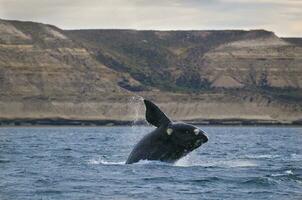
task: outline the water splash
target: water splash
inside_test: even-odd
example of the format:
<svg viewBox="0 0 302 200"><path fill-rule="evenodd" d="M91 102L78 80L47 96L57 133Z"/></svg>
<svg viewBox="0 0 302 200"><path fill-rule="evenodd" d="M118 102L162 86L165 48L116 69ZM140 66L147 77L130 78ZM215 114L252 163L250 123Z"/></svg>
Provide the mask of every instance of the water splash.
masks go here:
<svg viewBox="0 0 302 200"><path fill-rule="evenodd" d="M128 109L129 116L133 116L130 118L132 119L131 128L131 134L127 134L127 143L131 144L132 146L136 144L139 140L141 138L146 134L149 132L148 127L145 127L149 125L147 123L145 120L145 107L143 102L144 98L140 96L134 96L129 99L128 105L129 111Z"/></svg>
<svg viewBox="0 0 302 200"><path fill-rule="evenodd" d="M144 98L140 96L132 96L129 100L128 105L129 103L129 113L132 117L133 123L132 121L132 126L135 126L141 124L144 120L144 112L145 110L143 102Z"/></svg>
<svg viewBox="0 0 302 200"><path fill-rule="evenodd" d="M196 162L197 160L195 152L191 152L190 154L182 158L174 163L174 166L181 167L189 167L198 165L202 165L203 164L199 161L200 162Z"/></svg>

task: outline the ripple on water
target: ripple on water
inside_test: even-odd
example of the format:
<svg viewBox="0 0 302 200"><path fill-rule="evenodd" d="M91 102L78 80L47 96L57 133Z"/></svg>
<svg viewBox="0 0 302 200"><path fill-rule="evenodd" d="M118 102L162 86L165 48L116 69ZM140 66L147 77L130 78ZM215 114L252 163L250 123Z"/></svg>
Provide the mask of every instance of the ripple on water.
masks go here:
<svg viewBox="0 0 302 200"><path fill-rule="evenodd" d="M0 159L0 164L3 163L9 163L12 162L8 159Z"/></svg>
<svg viewBox="0 0 302 200"><path fill-rule="evenodd" d="M293 170L287 170L282 173L278 173L270 175L273 177L286 176L292 175L295 174L291 171Z"/></svg>
<svg viewBox="0 0 302 200"><path fill-rule="evenodd" d="M255 154L249 154L251 155L246 155L243 157L250 159L266 159L279 158L280 156L281 155L266 154L257 154L259 155Z"/></svg>
<svg viewBox="0 0 302 200"><path fill-rule="evenodd" d="M38 190L34 193L43 195L48 194L61 194L64 192L60 190L50 189L46 189L48 190Z"/></svg>
<svg viewBox="0 0 302 200"><path fill-rule="evenodd" d="M278 184L277 180L275 180L269 177L252 177L245 180L240 183L244 184L257 187L268 187Z"/></svg>
<svg viewBox="0 0 302 200"><path fill-rule="evenodd" d="M174 164L155 161L143 161L130 165L125 165L126 158L139 138L150 131L150 128L122 127L52 127L50 128L13 128L1 129L0 150L0 199L29 199L33 200L48 199L64 200L95 199L142 199L146 200L159 199L188 200L199 199L266 200L301 199L302 193L302 178L301 129L296 128L232 127L203 127L209 137L209 142Z"/></svg>
<svg viewBox="0 0 302 200"><path fill-rule="evenodd" d="M212 167L225 168L229 168L248 167L253 167L257 166L257 163L255 161L247 160L239 160L235 159L237 160L222 160L198 161L194 162L185 160L181 160L175 163L175 166L184 167L200 166L203 167Z"/></svg>
<svg viewBox="0 0 302 200"><path fill-rule="evenodd" d="M296 153L292 154L291 155L292 160L297 161L302 161L302 154L294 154Z"/></svg>

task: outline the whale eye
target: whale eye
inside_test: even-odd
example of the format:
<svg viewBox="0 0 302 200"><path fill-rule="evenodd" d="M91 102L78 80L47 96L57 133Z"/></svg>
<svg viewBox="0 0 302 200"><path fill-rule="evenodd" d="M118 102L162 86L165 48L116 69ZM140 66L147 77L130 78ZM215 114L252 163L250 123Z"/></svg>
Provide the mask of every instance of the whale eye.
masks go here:
<svg viewBox="0 0 302 200"><path fill-rule="evenodd" d="M168 135L171 135L173 131L174 130L170 128L169 127L166 131Z"/></svg>
<svg viewBox="0 0 302 200"><path fill-rule="evenodd" d="M197 135L199 134L200 130L198 129L194 129L194 134Z"/></svg>

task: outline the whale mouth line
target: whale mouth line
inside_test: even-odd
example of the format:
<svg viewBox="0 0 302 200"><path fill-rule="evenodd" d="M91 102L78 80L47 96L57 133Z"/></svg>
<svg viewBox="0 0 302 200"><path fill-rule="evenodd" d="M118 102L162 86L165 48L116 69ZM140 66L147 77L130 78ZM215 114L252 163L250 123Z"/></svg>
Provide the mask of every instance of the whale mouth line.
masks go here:
<svg viewBox="0 0 302 200"><path fill-rule="evenodd" d="M184 143L175 144L180 148L182 148L188 153L201 146L201 145L205 143L202 139L199 139L195 140L191 140Z"/></svg>

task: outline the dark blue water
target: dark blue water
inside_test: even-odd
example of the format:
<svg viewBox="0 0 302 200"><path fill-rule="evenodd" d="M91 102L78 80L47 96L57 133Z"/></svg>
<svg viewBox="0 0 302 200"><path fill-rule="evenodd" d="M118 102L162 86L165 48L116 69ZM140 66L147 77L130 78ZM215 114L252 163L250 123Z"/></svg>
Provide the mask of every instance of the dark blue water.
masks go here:
<svg viewBox="0 0 302 200"><path fill-rule="evenodd" d="M153 128L147 127L97 127L91 128L56 127L52 128L0 128L0 200L13 199L27 199L36 200L53 199L57 200L64 199L193 199L275 199L302 199L302 128L224 127L203 127L209 138L209 142L175 164L143 161L132 165L123 164L136 141Z"/></svg>

